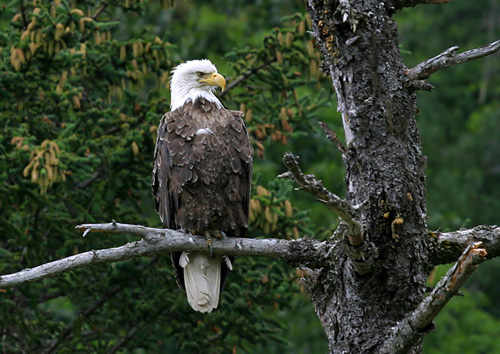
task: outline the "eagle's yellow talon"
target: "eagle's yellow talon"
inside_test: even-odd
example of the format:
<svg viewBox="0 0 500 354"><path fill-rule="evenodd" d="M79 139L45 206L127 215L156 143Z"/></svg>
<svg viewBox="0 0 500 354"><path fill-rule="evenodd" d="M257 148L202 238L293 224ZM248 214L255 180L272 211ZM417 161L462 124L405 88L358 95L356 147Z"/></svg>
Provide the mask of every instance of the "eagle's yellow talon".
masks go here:
<svg viewBox="0 0 500 354"><path fill-rule="evenodd" d="M212 247L213 241L209 234L206 234L207 241L206 239L206 241L208 249L209 247L209 252L210 256L213 256L213 245Z"/></svg>

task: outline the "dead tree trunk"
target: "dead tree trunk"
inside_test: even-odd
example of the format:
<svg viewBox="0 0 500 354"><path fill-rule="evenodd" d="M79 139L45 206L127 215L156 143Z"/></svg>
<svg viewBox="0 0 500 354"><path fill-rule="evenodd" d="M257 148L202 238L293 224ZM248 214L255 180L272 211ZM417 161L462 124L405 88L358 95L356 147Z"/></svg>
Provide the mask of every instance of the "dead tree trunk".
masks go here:
<svg viewBox="0 0 500 354"><path fill-rule="evenodd" d="M345 162L347 194L345 200L355 211L361 225L360 232L354 232L352 227L341 226L335 236L336 252L329 264L318 271L311 271L307 282L314 306L328 337L331 353L363 353L380 352L390 330L417 308L424 296L426 278L433 264L432 257L437 245L435 236L427 231L426 223L425 161L415 120L417 109L415 90L429 88L427 83L411 78L398 49L397 25L390 17L397 7L408 6L430 1L361 1L347 0L325 1L308 0L308 10L312 19L314 34L323 56L323 70L330 75L337 94L338 108L342 116L347 146L340 149ZM400 351L419 353L421 340L414 338L410 344L404 344ZM418 328L417 332L425 332L433 327L431 321L428 328Z"/></svg>

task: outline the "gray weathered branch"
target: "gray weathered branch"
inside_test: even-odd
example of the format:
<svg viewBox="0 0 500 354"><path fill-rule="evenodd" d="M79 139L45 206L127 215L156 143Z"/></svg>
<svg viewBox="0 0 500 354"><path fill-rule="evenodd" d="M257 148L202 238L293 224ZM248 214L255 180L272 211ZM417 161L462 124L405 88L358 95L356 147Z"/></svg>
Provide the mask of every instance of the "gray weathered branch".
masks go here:
<svg viewBox="0 0 500 354"><path fill-rule="evenodd" d="M456 263L438 283L430 295L421 302L417 309L391 329L391 333L381 349L378 353L387 354L406 353L425 333L434 330L433 320L437 315L454 296L476 268L478 264L484 261L487 254L486 250L482 246L481 241L468 246Z"/></svg>
<svg viewBox="0 0 500 354"><path fill-rule="evenodd" d="M106 224L85 224L77 226L78 229L85 230L84 236L90 232L110 232L129 233L142 237L142 240L131 242L119 247L89 251L44 264L30 269L26 269L16 273L0 276L0 289L29 282L40 280L61 273L95 264L122 261L143 256L149 256L162 253L188 250L193 251L208 250L205 237L198 236L190 236L175 230L150 228L137 225L122 224L113 222ZM213 253L237 256L261 256L284 259L288 261L310 263L311 261L318 262L327 257L329 247L328 243L307 239L288 240L282 239L263 239L235 238L231 237L224 240L213 240Z"/></svg>
<svg viewBox="0 0 500 354"><path fill-rule="evenodd" d="M298 164L298 157L289 152L286 152L283 159L285 165L290 171L277 176L281 178L289 178L294 180L306 191L316 197L338 215L341 219L345 221L349 229L349 243L354 246L359 246L364 240L362 223L359 220L358 212L347 202L328 190L323 186L321 181L317 180L315 176L311 174L305 175L301 170Z"/></svg>
<svg viewBox="0 0 500 354"><path fill-rule="evenodd" d="M339 151L344 155L346 155L347 151L346 147L343 144L339 139L334 130L331 129L327 124L323 122L319 122L320 127L321 126L327 137L331 142L335 143Z"/></svg>
<svg viewBox="0 0 500 354"><path fill-rule="evenodd" d="M450 2L454 0L394 0L393 4L394 4L395 8L400 9L406 7L413 7L420 4L442 4Z"/></svg>
<svg viewBox="0 0 500 354"><path fill-rule="evenodd" d="M500 226L492 225L493 226L482 225L469 229L461 229L456 231L446 232L431 232L429 236L438 238L438 248L433 257L433 264L436 265L449 263L455 261L468 246L477 242L481 242L483 247L488 253L488 258L500 257Z"/></svg>
<svg viewBox="0 0 500 354"><path fill-rule="evenodd" d="M412 68L407 73L408 77L413 80L419 80L429 78L434 72L447 67L483 57L492 54L500 49L500 39L485 46L466 51L457 55L456 53L459 47L455 46L450 48L436 56L423 62Z"/></svg>

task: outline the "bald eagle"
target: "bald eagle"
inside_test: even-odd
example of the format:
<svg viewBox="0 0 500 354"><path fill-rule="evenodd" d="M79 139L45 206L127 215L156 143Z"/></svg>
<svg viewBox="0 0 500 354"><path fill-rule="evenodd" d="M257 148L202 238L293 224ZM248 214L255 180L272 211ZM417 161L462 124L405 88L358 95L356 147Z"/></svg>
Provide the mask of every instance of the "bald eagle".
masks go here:
<svg viewBox="0 0 500 354"><path fill-rule="evenodd" d="M180 230L195 235L204 235L209 240L213 237L227 236L244 237L247 232L252 171L252 149L243 119L243 112L226 110L214 94L217 87L225 88L225 78L217 72L217 68L208 59L188 61L173 68L171 80L171 110L162 117L158 129L152 177L152 191L155 198L156 209L165 228ZM200 312L210 312L218 306L220 294L228 272L233 268L230 257L218 255L213 256L206 252L184 252L172 253L172 260L178 285L186 291L188 302L193 309Z"/></svg>

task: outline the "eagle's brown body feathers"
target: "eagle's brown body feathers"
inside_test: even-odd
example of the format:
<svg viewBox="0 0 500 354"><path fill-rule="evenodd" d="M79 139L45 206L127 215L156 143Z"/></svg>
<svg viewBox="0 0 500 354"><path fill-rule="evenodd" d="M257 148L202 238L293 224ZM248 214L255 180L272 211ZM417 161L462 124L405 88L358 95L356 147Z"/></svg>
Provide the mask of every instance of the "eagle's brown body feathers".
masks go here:
<svg viewBox="0 0 500 354"><path fill-rule="evenodd" d="M199 98L194 103L190 101L179 108L164 115L159 124L153 172L152 187L156 202L156 207L165 228L184 230L193 234L202 235L206 233L214 234L221 231L228 236L245 236L248 225L248 215L252 170L252 150L241 112L227 110L203 98ZM185 289L184 274L179 262L182 253L173 253L173 261L179 285ZM220 287L222 287L227 270L226 262L221 263Z"/></svg>

